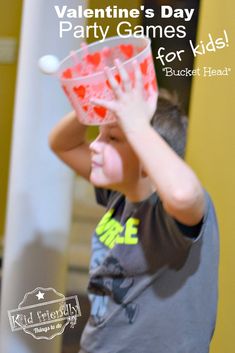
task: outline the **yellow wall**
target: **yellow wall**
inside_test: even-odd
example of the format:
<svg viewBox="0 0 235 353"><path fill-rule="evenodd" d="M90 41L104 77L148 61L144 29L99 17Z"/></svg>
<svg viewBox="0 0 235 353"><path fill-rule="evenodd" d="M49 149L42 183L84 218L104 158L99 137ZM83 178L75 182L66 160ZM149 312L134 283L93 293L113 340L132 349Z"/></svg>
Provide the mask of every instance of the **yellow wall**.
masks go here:
<svg viewBox="0 0 235 353"><path fill-rule="evenodd" d="M135 8L139 8L140 4L142 4L142 0L134 0L130 1L124 0L111 0L107 1L101 0L91 0L89 1L88 2L88 8L104 8L108 6L111 6L118 5L119 8L125 8L130 9ZM105 26L109 25L110 27L108 37L117 35L116 29L119 22L123 21L123 19L113 18L92 18L88 19L88 25L90 25L95 22L99 25ZM140 23L141 19L141 17L139 18L129 18L128 21L134 26ZM91 35L87 40L89 43L94 41L94 37L93 39Z"/></svg>
<svg viewBox="0 0 235 353"><path fill-rule="evenodd" d="M12 64L0 64L0 152L1 150L0 157L0 237L3 236L6 210L6 204L8 180L9 169L10 149L12 125L13 119L14 97L16 70L17 66L16 63ZM0 0L0 37L19 37L20 24L22 4L22 0L16 0L12 1Z"/></svg>
<svg viewBox="0 0 235 353"><path fill-rule="evenodd" d="M207 54L196 59L195 67L210 66L216 68L231 67L232 71L229 77L198 77L194 78L190 115L190 123L188 141L187 159L199 176L205 186L213 197L218 214L221 237L220 282L219 308L217 325L212 345L211 353L235 353L235 277L234 273L235 263L235 219L234 215L235 185L235 109L234 96L235 78L234 74L235 50L234 42L235 34L235 3L231 0L218 1L210 0L203 0L201 4L198 40L206 40L209 32L216 37L220 37L225 28L228 34L230 47Z"/></svg>

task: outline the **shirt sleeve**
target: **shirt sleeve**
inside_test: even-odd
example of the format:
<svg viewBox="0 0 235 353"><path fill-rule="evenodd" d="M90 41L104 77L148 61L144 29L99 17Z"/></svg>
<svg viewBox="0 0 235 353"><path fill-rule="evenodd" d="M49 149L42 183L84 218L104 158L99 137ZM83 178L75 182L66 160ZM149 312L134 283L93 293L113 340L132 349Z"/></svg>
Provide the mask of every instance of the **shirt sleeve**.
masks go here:
<svg viewBox="0 0 235 353"><path fill-rule="evenodd" d="M207 218L209 212L209 208L212 201L211 200L207 192L204 189L205 204L206 204L204 213L203 217L199 223L197 225L191 226L186 225L180 222L179 222L171 216L164 210L162 202L160 200L158 207L159 207L159 211L162 217L163 222L167 228L171 233L176 235L181 236L191 242L195 242L202 236Z"/></svg>
<svg viewBox="0 0 235 353"><path fill-rule="evenodd" d="M144 234L141 238L146 259L147 259L151 269L154 271L165 267L173 268L177 270L183 267L191 251L191 248L200 248L203 241L203 236L211 222L212 216L213 205L208 194L205 191L205 197L206 205L204 215L200 225L194 229L194 227L190 227L190 237L185 231L185 225L180 224L170 215L166 212L160 199L157 197L156 202L154 199L149 202L149 212L145 212L145 223L144 221L140 223L140 234ZM151 209L151 203L155 205ZM188 233L188 227L186 227Z"/></svg>
<svg viewBox="0 0 235 353"><path fill-rule="evenodd" d="M179 229L184 235L192 238L196 238L200 233L201 228L203 223L203 217L199 223L193 226L186 225L181 223L176 220L175 221Z"/></svg>

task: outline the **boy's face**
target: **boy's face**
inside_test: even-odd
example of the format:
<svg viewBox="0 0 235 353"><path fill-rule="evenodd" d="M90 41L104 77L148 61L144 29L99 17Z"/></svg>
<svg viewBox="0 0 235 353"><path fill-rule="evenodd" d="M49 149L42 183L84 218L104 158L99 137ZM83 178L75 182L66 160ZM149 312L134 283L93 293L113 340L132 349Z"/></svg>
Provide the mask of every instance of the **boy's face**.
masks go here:
<svg viewBox="0 0 235 353"><path fill-rule="evenodd" d="M120 128L116 123L111 123L113 124L104 125L99 128L99 136L90 144L91 156L91 169L90 180L94 185L102 187L109 188L119 191L125 192L125 190L129 189L138 182L140 175L140 164L138 159L125 137L125 136Z"/></svg>

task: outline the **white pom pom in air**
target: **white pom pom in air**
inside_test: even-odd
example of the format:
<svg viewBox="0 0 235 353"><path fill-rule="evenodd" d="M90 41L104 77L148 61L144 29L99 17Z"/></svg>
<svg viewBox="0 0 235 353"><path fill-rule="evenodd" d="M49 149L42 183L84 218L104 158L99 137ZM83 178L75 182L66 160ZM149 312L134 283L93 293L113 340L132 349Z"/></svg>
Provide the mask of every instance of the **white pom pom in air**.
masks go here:
<svg viewBox="0 0 235 353"><path fill-rule="evenodd" d="M38 65L40 69L43 73L51 75L56 73L58 69L60 64L59 60L56 56L50 55L46 55L42 57L41 57L38 62Z"/></svg>

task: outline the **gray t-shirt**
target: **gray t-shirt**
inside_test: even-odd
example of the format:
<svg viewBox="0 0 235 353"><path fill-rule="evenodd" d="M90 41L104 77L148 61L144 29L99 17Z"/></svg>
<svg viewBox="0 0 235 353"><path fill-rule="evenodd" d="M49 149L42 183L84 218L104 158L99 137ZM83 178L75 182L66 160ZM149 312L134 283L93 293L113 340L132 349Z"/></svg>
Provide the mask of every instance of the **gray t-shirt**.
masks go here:
<svg viewBox="0 0 235 353"><path fill-rule="evenodd" d="M96 189L96 196L99 203L107 207L106 212L97 226L92 239L92 254L90 266L90 277L88 289L89 298L91 302L91 314L83 333L81 340L81 353L208 353L210 341L214 331L216 318L218 287L218 270L219 250L218 229L213 203L205 190L206 206L206 211L200 227L184 227L166 213L160 200L156 193L152 194L148 199L138 203L128 202L122 194L102 189Z"/></svg>

